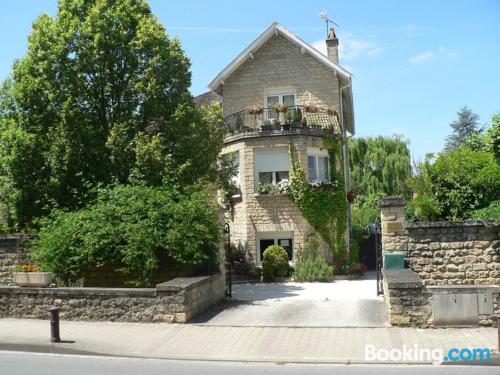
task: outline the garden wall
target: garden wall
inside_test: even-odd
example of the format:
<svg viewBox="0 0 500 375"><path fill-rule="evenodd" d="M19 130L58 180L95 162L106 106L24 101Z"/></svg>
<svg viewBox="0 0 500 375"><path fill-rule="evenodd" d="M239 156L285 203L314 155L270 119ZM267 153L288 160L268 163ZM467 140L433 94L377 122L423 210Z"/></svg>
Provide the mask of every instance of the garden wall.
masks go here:
<svg viewBox="0 0 500 375"><path fill-rule="evenodd" d="M27 255L22 245L23 240L27 236L24 234L0 234L0 285L7 285L12 283L12 270L19 264L26 260Z"/></svg>
<svg viewBox="0 0 500 375"><path fill-rule="evenodd" d="M425 285L500 285L500 226L494 223L470 222L438 222L410 223L404 221L404 200L400 198L391 197L380 200L383 252L401 251L405 253L405 257L411 269L417 273Z"/></svg>
<svg viewBox="0 0 500 375"><path fill-rule="evenodd" d="M51 306L60 306L60 319L67 320L153 322L171 322L184 323L203 312L209 307L223 300L225 293L225 278L223 274L219 273L210 276L179 278L157 285L156 288L31 288L8 286L0 286L0 318L8 317L46 319Z"/></svg>

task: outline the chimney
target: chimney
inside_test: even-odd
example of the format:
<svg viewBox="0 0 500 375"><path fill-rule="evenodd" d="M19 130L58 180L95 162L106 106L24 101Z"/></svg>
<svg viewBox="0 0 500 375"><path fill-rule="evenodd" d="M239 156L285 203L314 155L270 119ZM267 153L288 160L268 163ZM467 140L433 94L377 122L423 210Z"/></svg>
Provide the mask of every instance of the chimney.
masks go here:
<svg viewBox="0 0 500 375"><path fill-rule="evenodd" d="M326 41L327 50L327 54L328 58L336 63L339 63L338 48L339 42L337 37L336 36L333 28L330 28L328 34Z"/></svg>

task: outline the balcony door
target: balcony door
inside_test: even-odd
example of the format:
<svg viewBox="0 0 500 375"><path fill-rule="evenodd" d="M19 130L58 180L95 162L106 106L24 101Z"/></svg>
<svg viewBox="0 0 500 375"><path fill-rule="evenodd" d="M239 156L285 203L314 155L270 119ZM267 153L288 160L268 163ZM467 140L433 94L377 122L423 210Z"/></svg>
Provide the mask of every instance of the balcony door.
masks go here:
<svg viewBox="0 0 500 375"><path fill-rule="evenodd" d="M273 110L274 106L279 104L283 104L289 107L289 108L295 106L296 100L296 94L294 91L286 90L272 90L267 92L266 91L265 100L265 107L269 109L266 111L267 119L271 119L276 118L278 114Z"/></svg>

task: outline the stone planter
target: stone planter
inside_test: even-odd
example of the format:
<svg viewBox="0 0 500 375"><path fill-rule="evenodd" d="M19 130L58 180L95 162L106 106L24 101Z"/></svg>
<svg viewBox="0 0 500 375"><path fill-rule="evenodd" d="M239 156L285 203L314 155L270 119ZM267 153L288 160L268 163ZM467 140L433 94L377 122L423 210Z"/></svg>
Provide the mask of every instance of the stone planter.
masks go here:
<svg viewBox="0 0 500 375"><path fill-rule="evenodd" d="M15 285L19 286L30 287L44 287L48 286L52 281L54 275L50 272L13 272L13 278Z"/></svg>

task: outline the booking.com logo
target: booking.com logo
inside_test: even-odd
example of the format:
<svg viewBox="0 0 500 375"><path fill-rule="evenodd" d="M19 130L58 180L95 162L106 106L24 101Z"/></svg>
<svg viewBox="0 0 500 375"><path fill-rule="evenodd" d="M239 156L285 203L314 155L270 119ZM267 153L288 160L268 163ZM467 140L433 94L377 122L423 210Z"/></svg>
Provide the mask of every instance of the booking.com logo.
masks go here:
<svg viewBox="0 0 500 375"><path fill-rule="evenodd" d="M381 348L377 349L373 344L365 345L365 354L364 359L367 361L379 361L383 362L387 361L396 362L402 361L407 362L431 362L434 364L441 364L444 362L471 361L489 361L491 356L491 349L487 348L451 348L446 352L442 349L437 348L435 349L421 348L417 345L410 346L404 345L400 348L395 348L389 349Z"/></svg>

